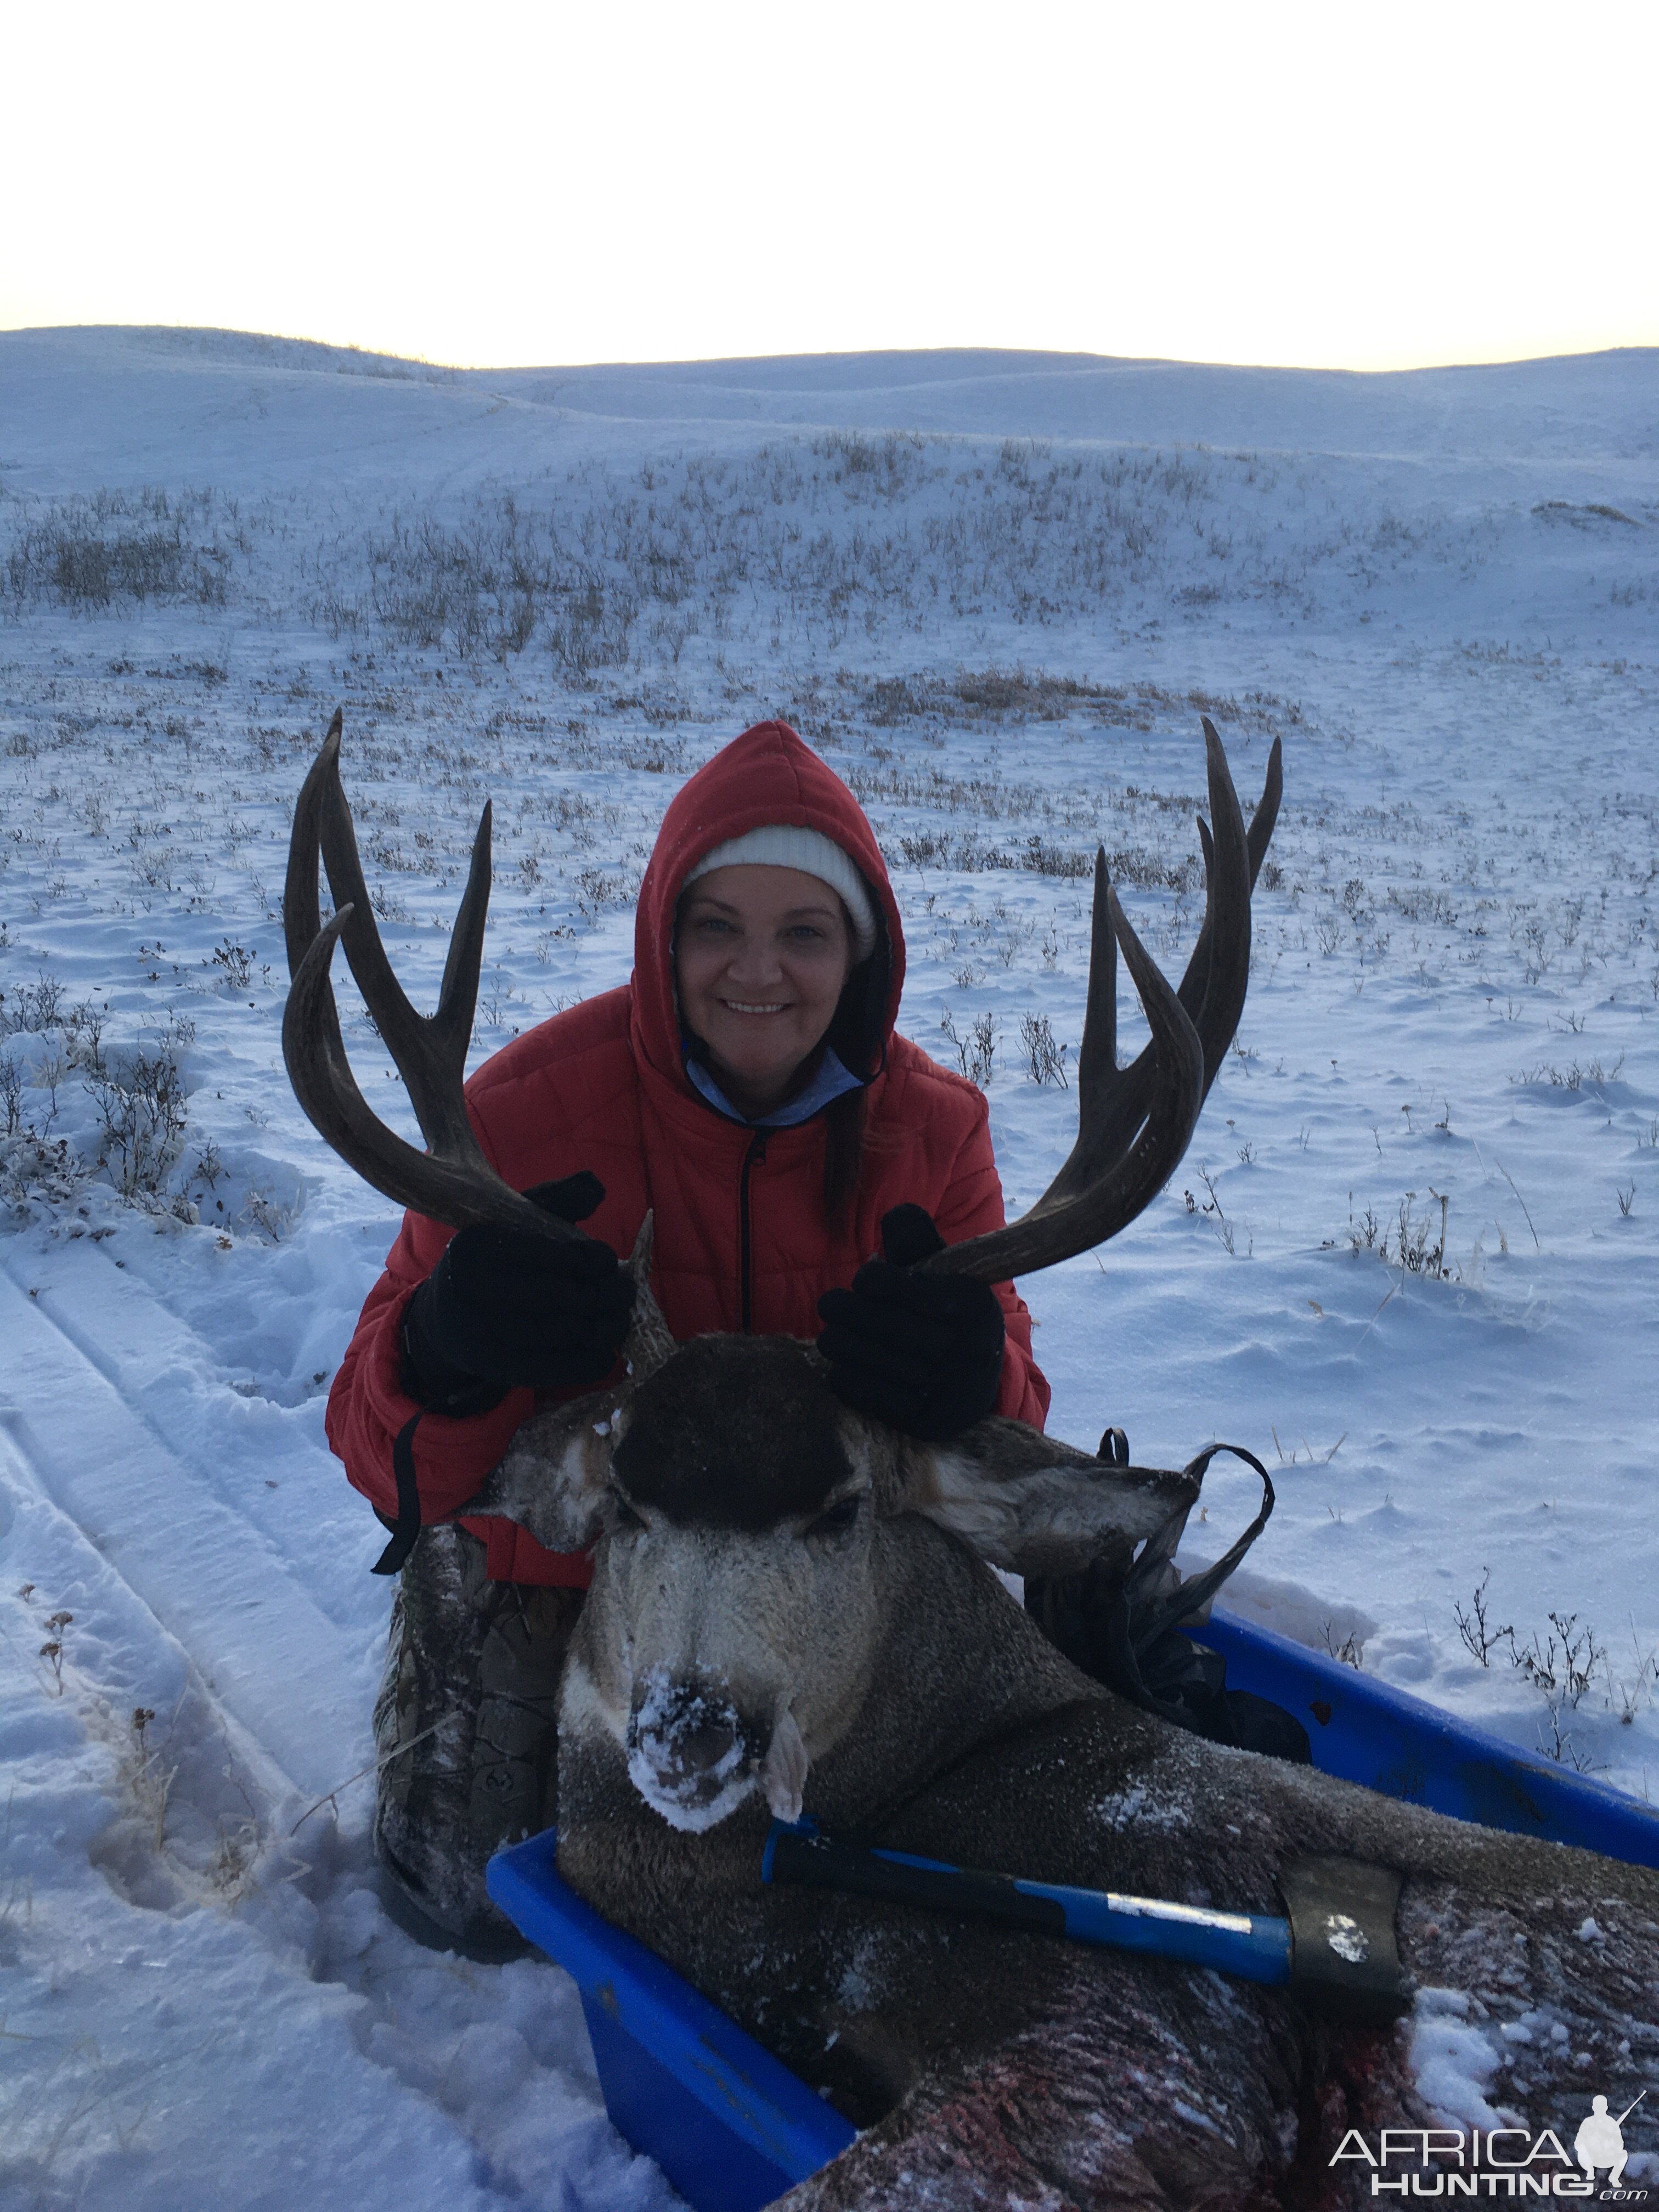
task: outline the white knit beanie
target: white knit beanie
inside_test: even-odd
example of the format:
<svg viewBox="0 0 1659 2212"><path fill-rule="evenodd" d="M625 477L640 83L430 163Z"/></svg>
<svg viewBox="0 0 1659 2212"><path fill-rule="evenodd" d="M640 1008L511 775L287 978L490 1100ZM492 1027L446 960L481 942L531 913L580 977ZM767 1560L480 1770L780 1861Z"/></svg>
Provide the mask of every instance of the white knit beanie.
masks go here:
<svg viewBox="0 0 1659 2212"><path fill-rule="evenodd" d="M683 888L687 889L702 877L719 868L738 865L764 865L795 869L817 878L837 893L847 910L851 926L855 963L867 958L876 947L878 930L876 910L865 879L848 854L829 836L808 827L776 823L765 825L715 847L687 873Z"/></svg>

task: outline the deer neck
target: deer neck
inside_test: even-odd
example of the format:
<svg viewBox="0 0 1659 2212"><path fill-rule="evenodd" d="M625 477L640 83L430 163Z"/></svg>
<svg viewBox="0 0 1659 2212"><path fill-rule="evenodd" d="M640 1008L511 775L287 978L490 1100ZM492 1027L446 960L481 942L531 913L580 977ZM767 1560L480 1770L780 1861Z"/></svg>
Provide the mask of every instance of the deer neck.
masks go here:
<svg viewBox="0 0 1659 2212"><path fill-rule="evenodd" d="M957 1539L915 1516L903 1516L884 1524L878 1562L882 1632L865 1700L835 1746L816 1765L806 1786L806 1808L828 1826L849 1833L876 1831L884 1820L988 1741L1107 1694L1060 1656L985 1565Z"/></svg>

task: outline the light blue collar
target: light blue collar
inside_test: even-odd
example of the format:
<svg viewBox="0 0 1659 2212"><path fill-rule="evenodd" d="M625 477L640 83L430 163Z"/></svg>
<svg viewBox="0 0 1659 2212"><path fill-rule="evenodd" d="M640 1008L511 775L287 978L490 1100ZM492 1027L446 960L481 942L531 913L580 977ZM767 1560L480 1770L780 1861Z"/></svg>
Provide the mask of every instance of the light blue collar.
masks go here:
<svg viewBox="0 0 1659 2212"><path fill-rule="evenodd" d="M684 1062L687 1076L699 1093L723 1115L744 1126L757 1128L792 1127L809 1120L838 1097L864 1086L827 1046L814 1076L801 1092L751 1121L727 1099L706 1066L689 1056Z"/></svg>

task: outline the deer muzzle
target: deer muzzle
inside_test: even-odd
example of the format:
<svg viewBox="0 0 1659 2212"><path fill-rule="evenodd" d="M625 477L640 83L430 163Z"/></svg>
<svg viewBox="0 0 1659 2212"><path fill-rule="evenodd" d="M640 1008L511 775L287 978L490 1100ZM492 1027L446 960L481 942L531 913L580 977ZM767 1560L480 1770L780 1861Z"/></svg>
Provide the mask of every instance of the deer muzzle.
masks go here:
<svg viewBox="0 0 1659 2212"><path fill-rule="evenodd" d="M769 1732L744 1720L722 1688L694 1677L675 1677L661 1668L653 1669L635 1689L626 1739L629 1777L646 1801L677 1827L700 1831L721 1820L753 1789Z"/></svg>

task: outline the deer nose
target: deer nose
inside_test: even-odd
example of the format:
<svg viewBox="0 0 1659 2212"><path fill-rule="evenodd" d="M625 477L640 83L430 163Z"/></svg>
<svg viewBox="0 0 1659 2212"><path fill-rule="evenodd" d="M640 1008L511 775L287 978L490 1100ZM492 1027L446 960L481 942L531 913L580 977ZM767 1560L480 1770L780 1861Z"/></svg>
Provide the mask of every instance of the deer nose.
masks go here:
<svg viewBox="0 0 1659 2212"><path fill-rule="evenodd" d="M740 1737L736 1716L728 1711L706 1719L684 1731L672 1741L672 1761L689 1773L704 1773L720 1765L729 1755Z"/></svg>
<svg viewBox="0 0 1659 2212"><path fill-rule="evenodd" d="M665 1783L687 1784L735 1772L749 1756L749 1732L733 1705L721 1694L691 1681L664 1682L659 1678L642 1686L629 1720L629 1747L642 1754Z"/></svg>

